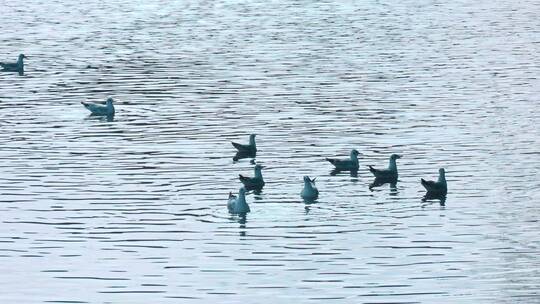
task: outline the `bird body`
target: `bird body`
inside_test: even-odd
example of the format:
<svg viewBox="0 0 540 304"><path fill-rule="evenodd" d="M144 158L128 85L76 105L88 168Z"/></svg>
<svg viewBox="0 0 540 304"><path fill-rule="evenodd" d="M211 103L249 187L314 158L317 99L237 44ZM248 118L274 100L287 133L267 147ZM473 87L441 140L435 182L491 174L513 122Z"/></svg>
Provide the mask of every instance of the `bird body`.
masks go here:
<svg viewBox="0 0 540 304"><path fill-rule="evenodd" d="M398 172L397 168L396 159L402 158L401 157L401 156L396 154L392 154L389 161L389 165L387 169L377 169L372 166L368 166L370 171L376 178L386 180L397 180L398 178Z"/></svg>
<svg viewBox="0 0 540 304"><path fill-rule="evenodd" d="M115 110L113 104L113 100L112 98L108 98L105 105L100 103L82 102L81 102L84 106L86 108L90 111L91 111L92 115L111 116L115 114Z"/></svg>
<svg viewBox="0 0 540 304"><path fill-rule="evenodd" d="M250 135L249 144L240 144L235 142L231 142L234 147L238 150L238 153L251 154L255 154L257 151L255 140L256 135L254 134L252 134Z"/></svg>
<svg viewBox="0 0 540 304"><path fill-rule="evenodd" d="M16 63L6 63L0 62L0 66L2 67L2 71L5 72L17 72L21 75L25 74L24 73L24 63L22 59L27 58L24 54L20 54Z"/></svg>
<svg viewBox="0 0 540 304"><path fill-rule="evenodd" d="M227 206L228 208L229 213L236 214L244 214L250 212L250 210L249 206L246 201L245 197L246 189L242 187L243 188L240 188L238 196L236 196L231 193L229 193L229 197Z"/></svg>
<svg viewBox="0 0 540 304"><path fill-rule="evenodd" d="M421 179L421 183L428 192L428 193L433 194L437 194L446 195L447 191L447 183L445 177L445 172L444 168L440 168L439 171L439 176L437 181L427 181L423 179Z"/></svg>
<svg viewBox="0 0 540 304"><path fill-rule="evenodd" d="M302 198L307 200L312 199L316 199L318 196L319 192L315 185L315 179L310 179L309 176L304 176L304 186L301 192L301 196Z"/></svg>
<svg viewBox="0 0 540 304"><path fill-rule="evenodd" d="M359 153L357 150L353 149L350 154L350 158L348 159L342 159L326 158L327 161L334 165L336 170L341 170L345 171L354 170L358 170L359 166L358 157Z"/></svg>
<svg viewBox="0 0 540 304"><path fill-rule="evenodd" d="M240 180L243 184L247 191L248 190L259 190L263 188L265 184L262 174L261 169L262 171L262 166L260 165L256 165L254 169L254 177L247 177L240 174L239 177Z"/></svg>

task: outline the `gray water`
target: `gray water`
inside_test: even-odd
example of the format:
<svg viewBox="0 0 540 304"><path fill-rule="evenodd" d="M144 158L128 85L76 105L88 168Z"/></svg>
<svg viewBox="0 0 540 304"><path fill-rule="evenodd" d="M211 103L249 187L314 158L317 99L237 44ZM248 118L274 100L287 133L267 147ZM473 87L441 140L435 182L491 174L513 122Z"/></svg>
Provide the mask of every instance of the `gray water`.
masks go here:
<svg viewBox="0 0 540 304"><path fill-rule="evenodd" d="M14 61L20 52L27 54L25 77L12 73L0 73L0 303L370 303L540 303L540 204L540 119L538 98L540 91L540 3L536 1L259 1L48 1L4 1L0 22L1 60ZM252 212L244 219L227 214L226 203L229 191L238 192L238 174L253 175L249 158L234 162L231 141L246 142L249 133L258 133L257 163L263 164L266 185L262 193L247 196ZM391 152L404 155L398 162L401 178L395 190L386 185L369 190L372 177L366 166L384 167ZM419 178L436 179L439 166L447 169L449 193L444 207L437 200L424 202ZM347 156L353 147L361 152L359 177L342 174L332 177L324 157ZM104 101L109 95L117 99L114 122L91 117L80 101ZM315 204L306 204L299 198L303 174L316 177L321 196Z"/></svg>

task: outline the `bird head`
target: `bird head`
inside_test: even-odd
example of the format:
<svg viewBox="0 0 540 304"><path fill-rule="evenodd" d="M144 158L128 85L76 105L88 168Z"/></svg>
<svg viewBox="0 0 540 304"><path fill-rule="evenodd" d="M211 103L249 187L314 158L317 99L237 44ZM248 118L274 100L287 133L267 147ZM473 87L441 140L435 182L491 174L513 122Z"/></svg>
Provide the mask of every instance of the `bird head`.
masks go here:
<svg viewBox="0 0 540 304"><path fill-rule="evenodd" d="M249 143L250 145L254 145L255 144L255 140L256 134L251 134L249 138Z"/></svg>
<svg viewBox="0 0 540 304"><path fill-rule="evenodd" d="M243 187L242 186L239 190L239 195L243 196L244 195L246 194L246 189Z"/></svg>

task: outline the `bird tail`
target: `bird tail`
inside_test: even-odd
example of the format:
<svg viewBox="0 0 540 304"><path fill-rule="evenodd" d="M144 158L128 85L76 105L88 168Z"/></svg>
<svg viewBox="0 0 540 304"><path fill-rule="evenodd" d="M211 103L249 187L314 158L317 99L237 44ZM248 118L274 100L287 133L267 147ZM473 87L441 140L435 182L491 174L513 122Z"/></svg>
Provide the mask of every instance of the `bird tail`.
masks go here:
<svg viewBox="0 0 540 304"><path fill-rule="evenodd" d="M245 181L249 178L242 175L240 173L239 176L240 181L244 182Z"/></svg>
<svg viewBox="0 0 540 304"><path fill-rule="evenodd" d="M421 183L424 188L428 191L432 191L435 185L436 184L432 181L427 181L423 179L421 179Z"/></svg>
<svg viewBox="0 0 540 304"><path fill-rule="evenodd" d="M375 168L374 169L372 165L368 165L370 172L374 173L375 172L377 171Z"/></svg>
<svg viewBox="0 0 540 304"><path fill-rule="evenodd" d="M326 157L326 161L330 162L331 164L335 164L336 160L335 159L327 158Z"/></svg>
<svg viewBox="0 0 540 304"><path fill-rule="evenodd" d="M240 150L242 147L242 145L235 142L231 142L232 145L236 148Z"/></svg>

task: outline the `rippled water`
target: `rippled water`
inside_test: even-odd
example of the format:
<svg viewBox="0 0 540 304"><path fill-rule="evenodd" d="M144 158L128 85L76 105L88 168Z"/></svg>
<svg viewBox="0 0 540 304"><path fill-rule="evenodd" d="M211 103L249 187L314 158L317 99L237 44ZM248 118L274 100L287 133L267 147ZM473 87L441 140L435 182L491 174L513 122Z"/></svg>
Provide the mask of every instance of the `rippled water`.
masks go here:
<svg viewBox="0 0 540 304"><path fill-rule="evenodd" d="M0 73L0 302L5 303L351 303L540 303L539 221L540 117L538 109L540 63L540 4L536 1L293 1L53 1L4 2L0 22L1 60L14 60L21 51L28 56L25 76ZM245 221L226 212L227 193L239 189L238 173L253 175L249 159L233 162L234 150L229 141L246 142L248 133L258 133L258 157L267 183L262 193L247 196L252 210ZM365 165L385 166L390 153L402 154L397 190L384 186L368 190L372 178ZM435 179L438 167L446 167L450 193L443 207L437 201L423 202L420 178ZM352 147L361 151L361 169L357 178L344 174L332 176L324 157L347 155ZM117 114L113 122L90 117L79 101L103 101L110 95L117 100ZM321 196L316 204L305 205L299 198L303 175L316 177Z"/></svg>

